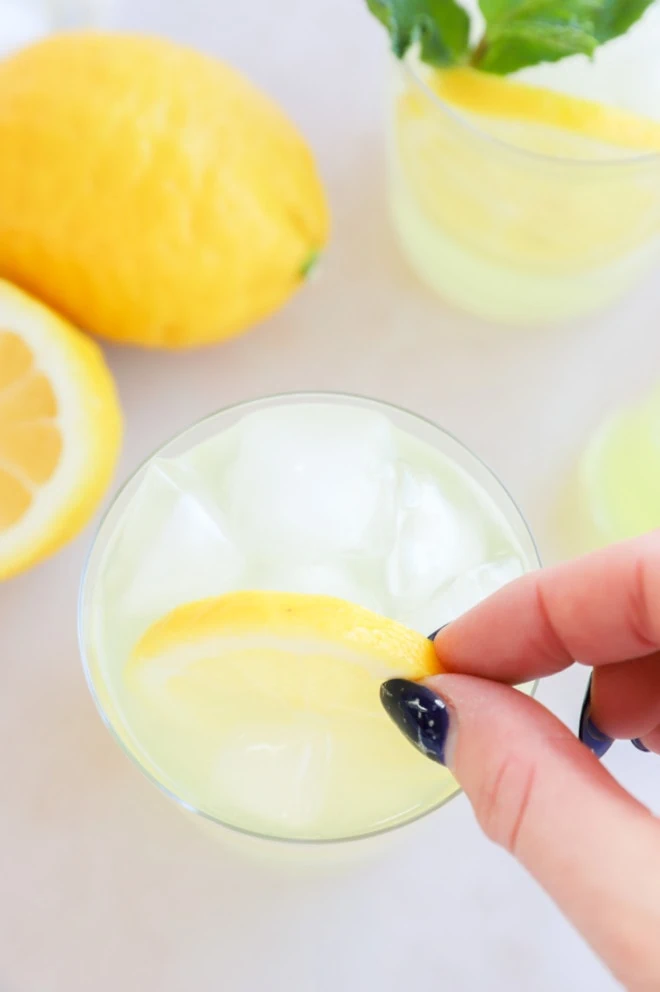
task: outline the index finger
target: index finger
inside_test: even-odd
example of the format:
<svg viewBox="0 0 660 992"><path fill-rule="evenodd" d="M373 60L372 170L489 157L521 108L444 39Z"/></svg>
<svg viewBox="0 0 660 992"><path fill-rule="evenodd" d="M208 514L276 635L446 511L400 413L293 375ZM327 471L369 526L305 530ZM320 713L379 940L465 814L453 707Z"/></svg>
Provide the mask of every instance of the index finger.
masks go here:
<svg viewBox="0 0 660 992"><path fill-rule="evenodd" d="M446 670L513 682L552 674L577 661L596 666L647 655L660 649L660 530L565 563L527 575L505 587L441 630L434 641L440 658Z"/></svg>

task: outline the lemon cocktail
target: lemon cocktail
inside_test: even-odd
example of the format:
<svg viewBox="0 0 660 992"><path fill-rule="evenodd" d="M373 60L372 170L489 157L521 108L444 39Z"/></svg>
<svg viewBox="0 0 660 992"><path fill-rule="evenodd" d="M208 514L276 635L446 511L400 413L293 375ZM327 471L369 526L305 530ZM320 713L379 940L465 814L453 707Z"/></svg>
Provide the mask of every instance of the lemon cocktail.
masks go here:
<svg viewBox="0 0 660 992"><path fill-rule="evenodd" d="M536 565L535 547L519 512L491 473L456 441L425 420L383 404L350 397L302 394L247 403L211 417L166 446L126 486L105 519L92 552L81 597L81 638L90 684L103 714L119 741L150 777L185 806L247 833L291 840L335 840L372 834L411 820L441 803L458 788L448 771L425 760L403 739L379 705L380 682L397 674L417 679L438 670L439 662L427 635L497 588Z"/></svg>
<svg viewBox="0 0 660 992"><path fill-rule="evenodd" d="M454 10L462 26L460 42L441 18L442 5L386 0L368 0L370 7L389 28L397 58L393 58L388 140L391 207L395 226L405 254L422 280L449 302L489 319L522 325L552 322L595 310L621 295L660 256L660 77L649 60L647 75L638 74L638 101L627 96L612 104L611 74L619 77L622 91L628 66L633 66L649 30L660 44L660 9L652 10L623 37L619 37L651 0L632 9L623 3L583 5L575 12L571 2L545 6L488 1L468 5L473 16ZM647 114L654 105L646 90L656 86L655 119ZM482 32L479 44L470 43L475 31ZM655 52L644 49L646 59L656 60ZM438 36L428 35L433 22Z"/></svg>

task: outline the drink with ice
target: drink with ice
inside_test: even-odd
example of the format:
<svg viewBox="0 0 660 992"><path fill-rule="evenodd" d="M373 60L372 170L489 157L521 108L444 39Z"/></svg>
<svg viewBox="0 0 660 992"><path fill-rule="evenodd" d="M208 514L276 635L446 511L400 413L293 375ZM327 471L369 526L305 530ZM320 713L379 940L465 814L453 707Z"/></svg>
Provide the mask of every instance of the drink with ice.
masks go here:
<svg viewBox="0 0 660 992"><path fill-rule="evenodd" d="M229 826L258 835L295 840L331 840L368 835L411 820L438 805L457 789L449 773L419 756L389 722L378 702L379 683L391 673L343 649L332 652L314 636L301 647L279 629L259 628L233 639L208 619L229 606L259 601L228 595L242 590L321 594L356 604L427 634L537 563L533 542L514 504L487 469L457 442L424 420L385 405L346 397L305 395L259 401L216 415L175 440L142 468L121 494L103 524L91 556L82 596L81 635L90 683L106 719L126 749L156 782L187 806ZM332 638L332 601L324 601ZM207 626L201 640L194 618Z"/></svg>

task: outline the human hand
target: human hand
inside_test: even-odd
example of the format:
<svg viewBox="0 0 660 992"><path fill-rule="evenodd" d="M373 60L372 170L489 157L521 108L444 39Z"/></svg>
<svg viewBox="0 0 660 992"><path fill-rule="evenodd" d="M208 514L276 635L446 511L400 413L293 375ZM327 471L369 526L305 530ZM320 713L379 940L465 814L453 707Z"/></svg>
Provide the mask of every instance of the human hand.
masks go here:
<svg viewBox="0 0 660 992"><path fill-rule="evenodd" d="M512 583L440 631L434 643L446 672L417 684L398 679L385 683L382 693L384 707L405 735L428 756L449 766L464 789L486 834L513 854L526 867L580 931L628 990L643 992L660 991L660 821L616 782L598 760L616 738L637 739L637 745L660 754L660 531L524 577ZM537 701L513 689L510 685L553 674L573 664L575 659L594 668L580 723L580 740Z"/></svg>

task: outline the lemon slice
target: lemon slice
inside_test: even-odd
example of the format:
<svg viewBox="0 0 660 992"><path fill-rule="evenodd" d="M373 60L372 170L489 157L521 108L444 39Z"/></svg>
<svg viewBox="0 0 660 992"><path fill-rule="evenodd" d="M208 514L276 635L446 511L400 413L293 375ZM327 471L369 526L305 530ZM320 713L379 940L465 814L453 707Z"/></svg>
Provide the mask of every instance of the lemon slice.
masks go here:
<svg viewBox="0 0 660 992"><path fill-rule="evenodd" d="M468 112L490 118L548 128L570 133L603 144L640 152L660 152L660 123L605 105L467 68L430 73L428 80L430 87L445 101Z"/></svg>
<svg viewBox="0 0 660 992"><path fill-rule="evenodd" d="M268 592L238 592L181 606L150 627L136 645L125 666L122 693L127 745L145 769L185 802L228 823L264 835L306 839L349 837L404 821L436 803L457 788L450 775L414 750L387 717L379 701L380 682L393 676L419 678L440 670L433 646L424 636L351 603L325 596Z"/></svg>
<svg viewBox="0 0 660 992"><path fill-rule="evenodd" d="M397 675L418 679L440 670L436 653L428 638L397 623L341 599L317 595L243 591L184 605L166 615L146 632L132 652L124 675L129 688L180 703L198 717L225 702L233 707L235 700L267 696L271 714L273 706L320 714L359 713L364 716L381 714L377 688L383 680Z"/></svg>
<svg viewBox="0 0 660 992"><path fill-rule="evenodd" d="M110 479L118 454L121 432L121 418L114 385L99 347L71 325L8 283L0 281L0 580L16 574L58 549L81 529L93 513Z"/></svg>

